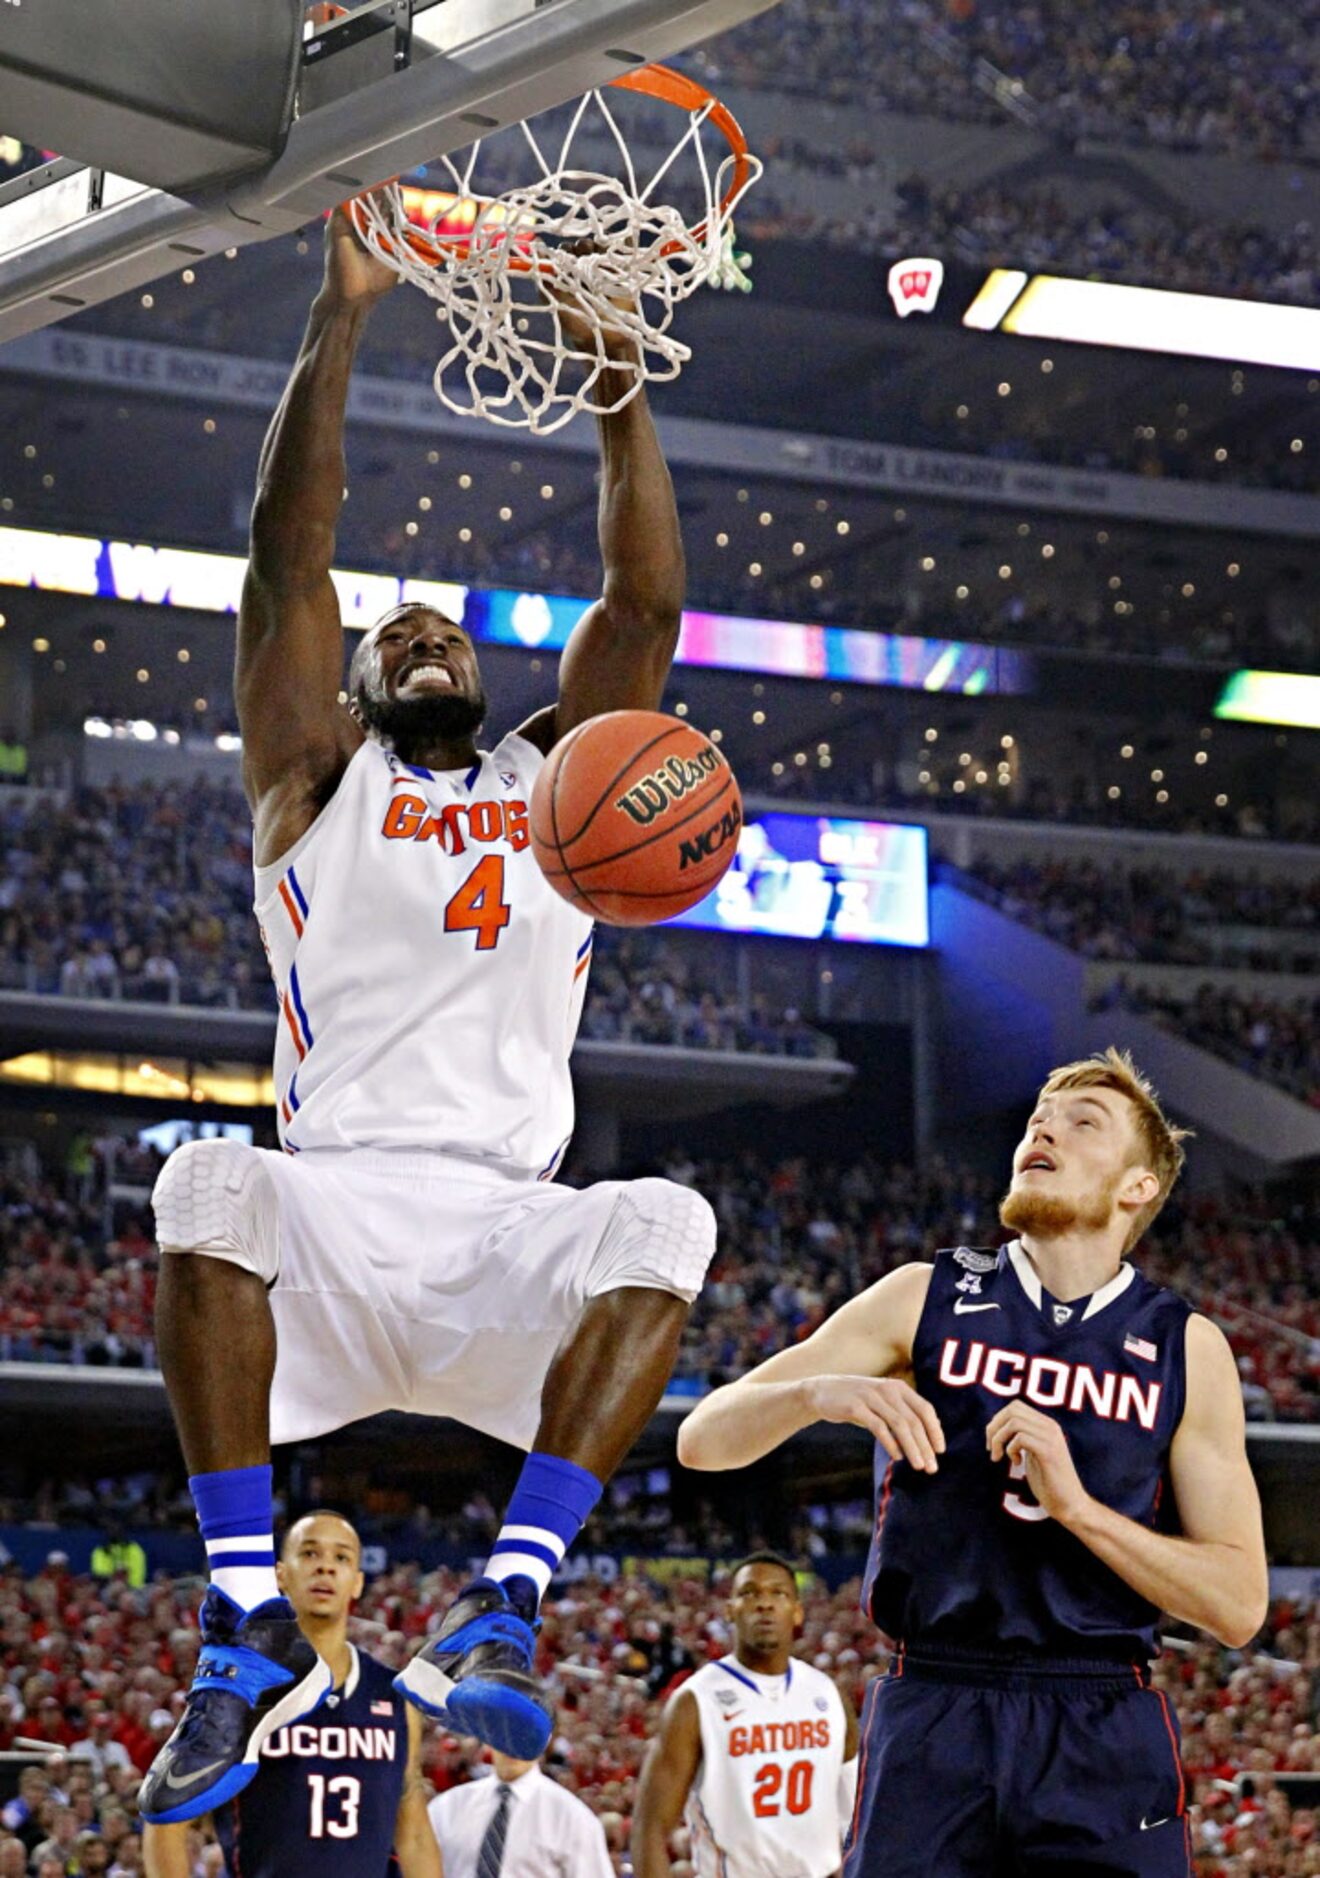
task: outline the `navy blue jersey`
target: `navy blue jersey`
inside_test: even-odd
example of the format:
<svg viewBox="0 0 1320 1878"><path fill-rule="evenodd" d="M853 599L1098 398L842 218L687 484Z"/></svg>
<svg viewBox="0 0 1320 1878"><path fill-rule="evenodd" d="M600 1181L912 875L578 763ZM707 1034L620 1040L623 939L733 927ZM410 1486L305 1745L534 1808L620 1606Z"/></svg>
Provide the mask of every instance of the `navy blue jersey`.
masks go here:
<svg viewBox="0 0 1320 1878"><path fill-rule="evenodd" d="M1081 1481L1091 1495L1115 1511L1154 1529L1178 1530L1168 1479L1168 1454L1184 1408L1187 1303L1127 1265L1094 1296L1064 1304L1049 1297L1024 1249L1015 1242L995 1253L960 1248L937 1253L913 1349L914 1386L938 1412L948 1446L933 1477L876 1452L877 1511L866 1584L866 1606L885 1635L910 1647L1136 1661L1155 1654L1158 1611L1037 1505L1025 1478L1025 1463L991 1462L984 1438L988 1422L1017 1396L1061 1422Z"/></svg>
<svg viewBox="0 0 1320 1878"><path fill-rule="evenodd" d="M355 1649L349 1678L306 1720L280 1728L263 1745L259 1773L244 1791L214 1814L214 1823L230 1878L386 1878L391 1866L395 1826L408 1756L407 1703L393 1687L393 1672Z"/></svg>

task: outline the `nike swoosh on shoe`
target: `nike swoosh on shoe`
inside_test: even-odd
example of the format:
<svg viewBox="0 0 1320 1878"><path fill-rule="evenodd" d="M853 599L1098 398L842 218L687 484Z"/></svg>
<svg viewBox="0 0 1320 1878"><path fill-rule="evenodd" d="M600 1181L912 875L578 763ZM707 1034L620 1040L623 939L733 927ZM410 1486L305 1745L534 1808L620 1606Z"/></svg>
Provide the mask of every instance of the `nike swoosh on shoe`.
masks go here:
<svg viewBox="0 0 1320 1878"><path fill-rule="evenodd" d="M221 1758L180 1778L171 1769L164 1774L164 1784L168 1787L179 1790L195 1784L226 1764L225 1758Z"/></svg>

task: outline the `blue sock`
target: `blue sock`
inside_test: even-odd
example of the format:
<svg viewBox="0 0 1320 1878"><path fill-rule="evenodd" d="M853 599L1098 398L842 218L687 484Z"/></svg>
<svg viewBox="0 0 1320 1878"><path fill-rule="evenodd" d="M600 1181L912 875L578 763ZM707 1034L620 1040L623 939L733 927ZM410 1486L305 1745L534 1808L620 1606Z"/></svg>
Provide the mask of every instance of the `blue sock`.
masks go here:
<svg viewBox="0 0 1320 1878"><path fill-rule="evenodd" d="M485 1574L501 1584L516 1577L526 1578L535 1586L538 1602L601 1495L604 1485L595 1476L572 1462L547 1454L534 1452L528 1456L511 1498Z"/></svg>
<svg viewBox="0 0 1320 1878"><path fill-rule="evenodd" d="M280 1594L275 1575L271 1465L262 1465L190 1476L189 1483L207 1553L211 1582L247 1611Z"/></svg>

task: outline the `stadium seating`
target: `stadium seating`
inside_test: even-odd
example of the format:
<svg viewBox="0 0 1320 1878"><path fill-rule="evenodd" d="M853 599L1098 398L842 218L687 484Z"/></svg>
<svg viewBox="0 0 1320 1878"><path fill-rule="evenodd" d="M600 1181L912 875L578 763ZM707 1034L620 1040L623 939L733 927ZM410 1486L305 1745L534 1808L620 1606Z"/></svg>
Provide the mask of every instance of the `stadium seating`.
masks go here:
<svg viewBox="0 0 1320 1878"><path fill-rule="evenodd" d="M0 1807L0 1872L25 1868L5 1863L7 1841L16 1837L43 1877L37 1858L50 1838L67 1847L65 1871L104 1868L75 1861L89 1834L107 1842L111 1878L138 1878L142 1868L135 1815L137 1781L176 1717L197 1653L194 1587L155 1581L134 1593L122 1582L71 1576L55 1531L46 1567L26 1577L15 1565L0 1571L0 1607L6 1632L6 1676L0 1687L0 1751L20 1740L49 1744L34 1752L23 1800ZM1197 1878L1312 1872L1315 1814L1288 1798L1299 1778L1320 1773L1320 1742L1312 1722L1310 1684L1320 1627L1320 1606L1277 1599L1254 1646L1227 1652L1205 1638L1166 1649L1154 1672L1182 1724ZM548 1607L538 1651L559 1705L548 1768L602 1817L617 1869L623 1870L638 1771L662 1701L689 1671L728 1648L722 1584L688 1572L662 1583L643 1575L607 1584L585 1579ZM351 1627L356 1641L396 1666L454 1595L456 1575L400 1566L370 1580ZM818 1584L806 1592L801 1655L834 1676L856 1707L888 1656L859 1607L855 1580L833 1593ZM432 1732L423 1751L426 1777L439 1792L473 1777L479 1762L475 1744ZM101 1711L114 1718L106 1746L93 1734L92 1720ZM690 1873L682 1834L674 1841L675 1873ZM194 1871L205 1872L203 1827L193 1843Z"/></svg>
<svg viewBox="0 0 1320 1878"><path fill-rule="evenodd" d="M749 1150L734 1161L697 1163L681 1150L669 1155L663 1171L709 1196L720 1220L719 1250L684 1336L674 1387L696 1391L744 1371L776 1350L807 1335L841 1302L894 1266L952 1243L997 1244L997 1182L935 1160L918 1170L871 1161L811 1170L803 1159L772 1163ZM0 1176L0 1360L153 1367L154 1262L150 1215L145 1203L118 1202L107 1235L98 1174L55 1177ZM1255 1420L1320 1421L1320 1311L1307 1280L1320 1239L1320 1214L1302 1207L1282 1217L1261 1195L1197 1201L1180 1196L1167 1207L1139 1258L1148 1274L1173 1285L1222 1323L1238 1357L1249 1414ZM134 1180L145 1199L158 1162L154 1154L136 1149ZM125 1185L124 1145L116 1144L116 1183ZM97 1165L104 1168L109 1142L95 1146Z"/></svg>

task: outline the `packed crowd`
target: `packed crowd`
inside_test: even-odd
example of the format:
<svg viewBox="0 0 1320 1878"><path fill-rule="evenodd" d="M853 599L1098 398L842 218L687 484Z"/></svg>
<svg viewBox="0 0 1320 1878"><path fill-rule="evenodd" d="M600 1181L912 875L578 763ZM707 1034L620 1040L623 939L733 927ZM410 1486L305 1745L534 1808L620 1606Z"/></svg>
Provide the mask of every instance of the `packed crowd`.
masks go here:
<svg viewBox="0 0 1320 1878"><path fill-rule="evenodd" d="M1184 799L1161 802L1153 789L1144 796L1130 787L1115 799L1085 751L1076 752L1078 766L1070 773L1063 758L1023 767L1012 788L969 787L957 771L922 784L877 757L862 736L832 757L827 776L810 764L800 766L767 756L759 767L745 759L740 764L740 780L747 793L860 808L1088 826L1166 834L1199 834L1313 844L1320 842L1320 800L1287 792L1274 796L1258 770L1221 803L1212 793L1221 783L1189 789Z"/></svg>
<svg viewBox="0 0 1320 1878"><path fill-rule="evenodd" d="M1026 122L1070 145L1087 141L1218 151L1267 159L1320 160L1320 65L1311 0L1223 5L1218 0L1107 9L1040 0L1022 7L1005 0L829 0L789 0L772 14L762 16L691 55L707 81L741 84L880 109L983 123Z"/></svg>
<svg viewBox="0 0 1320 1878"><path fill-rule="evenodd" d="M957 883L983 894L1012 918L1093 959L1244 967L1256 970L1308 972L1320 971L1320 882L1221 869L1190 870L1150 865L1127 868L1057 858L1000 865L982 858L960 872Z"/></svg>
<svg viewBox="0 0 1320 1878"><path fill-rule="evenodd" d="M15 1796L0 1811L0 1873L5 1878L139 1878L143 1864L135 1797L141 1774L174 1724L197 1656L196 1586L153 1582L133 1593L120 1582L73 1578L60 1554L31 1578L12 1566L0 1576L4 1679L0 1687L0 1749L20 1740L36 1744ZM1314 1871L1315 1814L1290 1801L1287 1776L1320 1773L1320 1742L1313 1725L1320 1654L1320 1606L1275 1600L1259 1638L1245 1651L1225 1651L1208 1639L1180 1640L1158 1658L1154 1680L1179 1713L1197 1878L1300 1878ZM724 1574L581 1581L547 1606L537 1660L558 1703L547 1768L600 1815L618 1873L629 1872L628 1840L638 1772L665 1698L692 1670L729 1649ZM351 1625L354 1640L397 1668L455 1595L455 1575L402 1566L370 1580ZM816 1582L804 1591L806 1619L798 1653L834 1677L856 1707L889 1659L871 1624L860 1613L855 1581L832 1593ZM432 1788L443 1791L486 1772L476 1744L428 1729L422 1765ZM214 1870L205 1823L192 1836L192 1869L199 1877ZM691 1875L681 1840L676 1873Z"/></svg>
<svg viewBox="0 0 1320 1878"><path fill-rule="evenodd" d="M1127 1010L1147 1017L1254 1075L1283 1088L1311 1106L1320 1109L1320 998L1308 992L1287 1001L1211 983L1203 983L1187 994L1120 979L1098 996L1096 1008Z"/></svg>
<svg viewBox="0 0 1320 1878"><path fill-rule="evenodd" d="M82 998L123 998L231 1009L275 1010L275 996L252 909L251 817L238 789L193 779L171 786L149 783L79 788L65 802L16 798L0 810L0 987ZM587 1038L807 1057L831 1054L834 1046L793 1008L775 1009L764 996L740 997L733 986L706 981L691 962L651 935L624 936L604 926L598 932L582 1032Z"/></svg>
<svg viewBox="0 0 1320 1878"><path fill-rule="evenodd" d="M737 1158L699 1163L681 1150L668 1155L662 1171L708 1196L720 1222L716 1256L688 1324L675 1373L677 1388L697 1390L743 1372L776 1350L808 1335L839 1304L898 1264L951 1244L996 1244L1003 1238L995 1210L1002 1183L934 1159L918 1169L872 1158L809 1168L804 1158L775 1162L749 1150ZM107 1217L95 1176L0 1174L0 1360L151 1366L154 1266L148 1194L160 1156L147 1150L133 1182L126 1181L119 1148L100 1143L101 1166L115 1166L118 1198ZM1307 1274L1320 1246L1320 1211L1314 1206L1277 1210L1260 1194L1210 1202L1179 1194L1167 1206L1140 1256L1143 1270L1174 1285L1224 1325L1236 1352L1254 1420L1320 1421L1320 1310Z"/></svg>
<svg viewBox="0 0 1320 1878"><path fill-rule="evenodd" d="M880 257L926 251L976 267L1012 266L1179 290L1313 306L1320 281L1320 266L1308 225L1301 221L1287 234L1261 226L1192 219L1168 206L1118 193L1090 204L1056 183L1008 187L992 181L971 187L936 187L918 173L908 177L893 191L883 183L877 153L870 152L878 183L874 202L861 213L849 213L837 202L789 195L771 179L750 196L737 226L751 245L766 239L808 240ZM1184 454L1196 475L1207 474L1213 466ZM852 167L865 166L869 145L856 151ZM1301 466L1283 464L1301 487ZM1168 469L1175 474L1180 458L1173 452Z"/></svg>
<svg viewBox="0 0 1320 1878"><path fill-rule="evenodd" d="M813 1058L834 1054L835 1047L830 1037L808 1024L796 1007L777 1008L761 993L741 998L731 984L720 987L704 981L710 975L695 969L690 955L657 935L619 932L606 928L600 931L593 957L593 971L579 1034L591 1039Z"/></svg>

